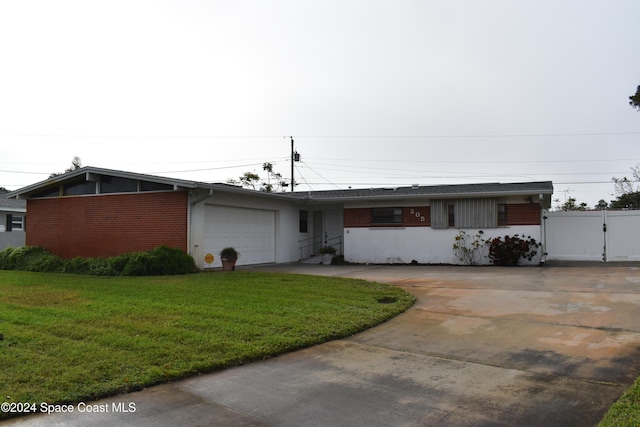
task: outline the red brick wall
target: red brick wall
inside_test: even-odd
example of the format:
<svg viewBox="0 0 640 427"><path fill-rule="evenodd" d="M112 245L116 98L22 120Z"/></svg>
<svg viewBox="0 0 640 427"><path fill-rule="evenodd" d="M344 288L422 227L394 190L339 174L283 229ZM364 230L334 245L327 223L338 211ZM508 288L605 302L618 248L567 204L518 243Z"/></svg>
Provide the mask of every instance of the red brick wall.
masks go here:
<svg viewBox="0 0 640 427"><path fill-rule="evenodd" d="M525 203L521 204L507 204L507 225L540 225L540 206L536 203ZM344 211L344 227L365 227L388 226L395 226L393 225L372 224L371 213L371 208L346 208ZM430 226L430 206L417 206L415 207L403 207L403 223L396 226L406 227L421 226Z"/></svg>
<svg viewBox="0 0 640 427"><path fill-rule="evenodd" d="M536 203L525 203L521 204L506 204L507 216L507 225L541 225L541 220L540 205Z"/></svg>
<svg viewBox="0 0 640 427"><path fill-rule="evenodd" d="M418 206L416 207L405 207L403 213L403 221L405 226L430 226L430 206Z"/></svg>
<svg viewBox="0 0 640 427"><path fill-rule="evenodd" d="M430 226L430 206L420 206L418 207L403 207L403 224L373 224L372 221L371 208L346 208L344 211L344 227L387 227L392 226L404 227L423 226L427 227Z"/></svg>
<svg viewBox="0 0 640 427"><path fill-rule="evenodd" d="M371 208L344 208L344 227L367 227L371 226Z"/></svg>
<svg viewBox="0 0 640 427"><path fill-rule="evenodd" d="M161 245L187 250L187 192L151 192L139 193L41 199L31 199L27 201L28 220L26 236L26 244L30 246L42 246L59 256L69 258L78 256L91 257L107 257L133 251L146 251Z"/></svg>

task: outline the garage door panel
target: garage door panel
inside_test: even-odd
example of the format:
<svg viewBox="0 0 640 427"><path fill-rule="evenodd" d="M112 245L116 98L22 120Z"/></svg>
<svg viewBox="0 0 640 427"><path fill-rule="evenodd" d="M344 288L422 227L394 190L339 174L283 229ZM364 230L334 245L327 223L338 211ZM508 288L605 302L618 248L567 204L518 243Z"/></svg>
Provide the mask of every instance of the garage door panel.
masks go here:
<svg viewBox="0 0 640 427"><path fill-rule="evenodd" d="M240 252L239 265L275 262L275 211L214 205L207 205L206 209L204 243L206 251L216 255L216 260L212 266L220 265L219 253L222 248L232 246Z"/></svg>

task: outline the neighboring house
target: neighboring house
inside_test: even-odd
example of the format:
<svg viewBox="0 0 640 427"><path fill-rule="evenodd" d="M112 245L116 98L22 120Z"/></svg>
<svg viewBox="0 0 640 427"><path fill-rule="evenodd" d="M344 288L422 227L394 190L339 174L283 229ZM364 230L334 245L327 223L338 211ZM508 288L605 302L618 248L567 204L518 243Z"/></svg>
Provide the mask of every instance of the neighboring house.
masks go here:
<svg viewBox="0 0 640 427"><path fill-rule="evenodd" d="M8 247L20 247L25 245L26 208L26 201L22 200L10 199L6 197L9 191L0 187L0 250L4 250Z"/></svg>
<svg viewBox="0 0 640 427"><path fill-rule="evenodd" d="M541 222L542 210L549 207L553 190L551 182L431 186L282 193L259 192L225 184L212 184L89 167L85 167L9 193L10 198L26 199L29 216L26 244L42 246L63 257L88 256L111 256L131 251L144 251L163 244L189 252L201 268L220 267L219 251L226 246L234 246L241 254L238 264L281 263L298 261L309 257L321 247L328 244L337 247L347 261L362 263L458 263L451 250L458 229L484 230L487 236L523 234L539 239L543 236ZM207 253L215 257L211 264L204 263Z"/></svg>

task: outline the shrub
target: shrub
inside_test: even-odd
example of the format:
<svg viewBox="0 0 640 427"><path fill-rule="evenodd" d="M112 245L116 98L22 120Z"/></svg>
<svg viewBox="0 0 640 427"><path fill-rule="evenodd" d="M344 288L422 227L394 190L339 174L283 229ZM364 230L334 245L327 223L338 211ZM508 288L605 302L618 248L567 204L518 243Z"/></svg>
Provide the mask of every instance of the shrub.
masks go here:
<svg viewBox="0 0 640 427"><path fill-rule="evenodd" d="M64 260L44 250L39 253L35 253L30 256L25 258L25 264L23 270L34 272L60 272L64 263Z"/></svg>
<svg viewBox="0 0 640 427"><path fill-rule="evenodd" d="M481 229L474 235L467 234L464 230L461 230L455 238L455 241L453 245L453 251L455 256L465 265L479 265L486 254L488 241L482 237L484 233Z"/></svg>
<svg viewBox="0 0 640 427"><path fill-rule="evenodd" d="M112 266L109 258L95 258L90 261L89 270L87 274L99 276L114 276L118 275L118 270L115 270Z"/></svg>
<svg viewBox="0 0 640 427"><path fill-rule="evenodd" d="M64 273L89 275L110 276L118 275L118 271L112 268L107 258L90 258L76 257L76 258L65 260L59 270Z"/></svg>
<svg viewBox="0 0 640 427"><path fill-rule="evenodd" d="M13 252L14 248L12 246L0 251L0 270L9 270L13 269L13 265L12 267L10 260L10 257Z"/></svg>
<svg viewBox="0 0 640 427"><path fill-rule="evenodd" d="M152 275L153 267L153 261L151 256L147 253L139 252L128 254L127 262L121 272L122 276L147 276Z"/></svg>
<svg viewBox="0 0 640 427"><path fill-rule="evenodd" d="M90 267L91 263L91 259L87 258L77 257L65 261L62 267L62 272L66 273L79 274L90 274L91 269Z"/></svg>
<svg viewBox="0 0 640 427"><path fill-rule="evenodd" d="M107 262L110 268L119 274L119 273L123 271L129 260L130 254L125 254L113 257L107 259Z"/></svg>
<svg viewBox="0 0 640 427"><path fill-rule="evenodd" d="M531 261L537 253L537 249L541 246L535 240L529 236L525 238L517 235L511 236L505 236L503 241L501 238L495 238L490 241L489 252L489 257L494 265L505 266L517 266L522 258Z"/></svg>
<svg viewBox="0 0 640 427"><path fill-rule="evenodd" d="M63 261L58 257L52 254L43 248L34 246L24 246L26 247L8 248L1 252L0 257L0 269L29 271L40 272L50 272L60 271Z"/></svg>
<svg viewBox="0 0 640 427"><path fill-rule="evenodd" d="M18 259L22 257L20 253L23 249L23 248L8 247L0 253L0 269L11 270L15 269L18 263Z"/></svg>
<svg viewBox="0 0 640 427"><path fill-rule="evenodd" d="M162 246L147 252L136 252L109 258L87 258L77 257L72 259L64 260L54 255L42 247L28 247L10 248L0 251L0 269L42 272L62 272L66 273L107 276L123 275L134 276L165 275L172 275L193 273L198 271L193 258L180 250Z"/></svg>
<svg viewBox="0 0 640 427"><path fill-rule="evenodd" d="M235 248L231 247L225 247L220 253L220 255L221 259L225 259L231 261L236 261L238 258L240 254L239 253Z"/></svg>
<svg viewBox="0 0 640 427"><path fill-rule="evenodd" d="M324 246L319 249L319 253L324 255L325 254L335 255L337 252L336 248L332 246L328 245L326 246Z"/></svg>
<svg viewBox="0 0 640 427"><path fill-rule="evenodd" d="M179 249L166 247L168 246L163 245L152 250L148 253L154 258L154 275L169 275L194 273L198 271L198 269L193 258Z"/></svg>
<svg viewBox="0 0 640 427"><path fill-rule="evenodd" d="M133 253L125 255L127 261L121 271L122 275L135 276L162 275L170 275L194 273L198 270L192 257L178 249L170 248L163 245L148 252L140 253Z"/></svg>

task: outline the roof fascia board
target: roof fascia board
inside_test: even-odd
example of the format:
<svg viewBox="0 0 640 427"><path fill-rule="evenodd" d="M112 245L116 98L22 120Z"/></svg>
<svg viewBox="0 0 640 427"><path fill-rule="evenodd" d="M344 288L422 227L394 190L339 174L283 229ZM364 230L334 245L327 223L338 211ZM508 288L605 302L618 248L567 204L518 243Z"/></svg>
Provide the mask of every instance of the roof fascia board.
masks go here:
<svg viewBox="0 0 640 427"><path fill-rule="evenodd" d="M196 183L198 184L196 188L214 190L212 191L245 195L259 197L276 198L283 200L293 202L300 200L298 199L286 196L286 194L254 190L232 185L228 185L216 183Z"/></svg>
<svg viewBox="0 0 640 427"><path fill-rule="evenodd" d="M77 170L63 174L50 177L45 180L35 183L17 190L11 192L6 195L7 198L14 198L20 199L22 195L26 194L43 187L48 186L55 184L59 184L69 179L74 178L81 175L87 173L86 168L82 168Z"/></svg>
<svg viewBox="0 0 640 427"><path fill-rule="evenodd" d="M546 189L520 189L499 191L459 192L444 193L398 194L358 195L342 197L336 196L319 197L310 192L307 197L292 196L288 193L275 193L252 190L230 185L208 183L170 178L87 166L64 174L53 177L8 193L5 197L19 199L41 188L71 180L84 174L87 181L97 181L100 176L112 176L142 181L148 181L172 185L174 190L189 189L204 189L222 192L249 195L260 197L270 197L297 203L315 204L320 203L338 203L358 201L443 199L479 197L521 196L553 194L553 187L550 181L544 183L548 183L550 188Z"/></svg>
<svg viewBox="0 0 640 427"><path fill-rule="evenodd" d="M26 208L18 207L12 207L4 206L0 206L0 212L13 212L26 213Z"/></svg>
<svg viewBox="0 0 640 427"><path fill-rule="evenodd" d="M95 168L91 167L90 173L102 176L113 176L143 181L148 181L172 185L176 188L197 188L197 182L151 175L105 169Z"/></svg>
<svg viewBox="0 0 640 427"><path fill-rule="evenodd" d="M523 191L518 191L482 192L439 193L434 193L414 195L407 194L397 195L382 195L342 197L332 197L316 198L312 196L305 198L301 198L298 200L312 203L338 202L345 201L343 202L364 201L369 200L373 201L386 200L404 200L445 199L494 197L517 196L525 196L547 194L551 195L554 191L550 190L535 190Z"/></svg>
<svg viewBox="0 0 640 427"><path fill-rule="evenodd" d="M196 188L198 187L198 183L194 181L190 181L136 173L91 167L84 167L77 170L50 178L14 191L7 194L6 198L20 198L24 195L45 187L66 182L84 174L87 181L97 181L99 176L111 176L130 179L134 180L156 182L173 186L174 190Z"/></svg>

